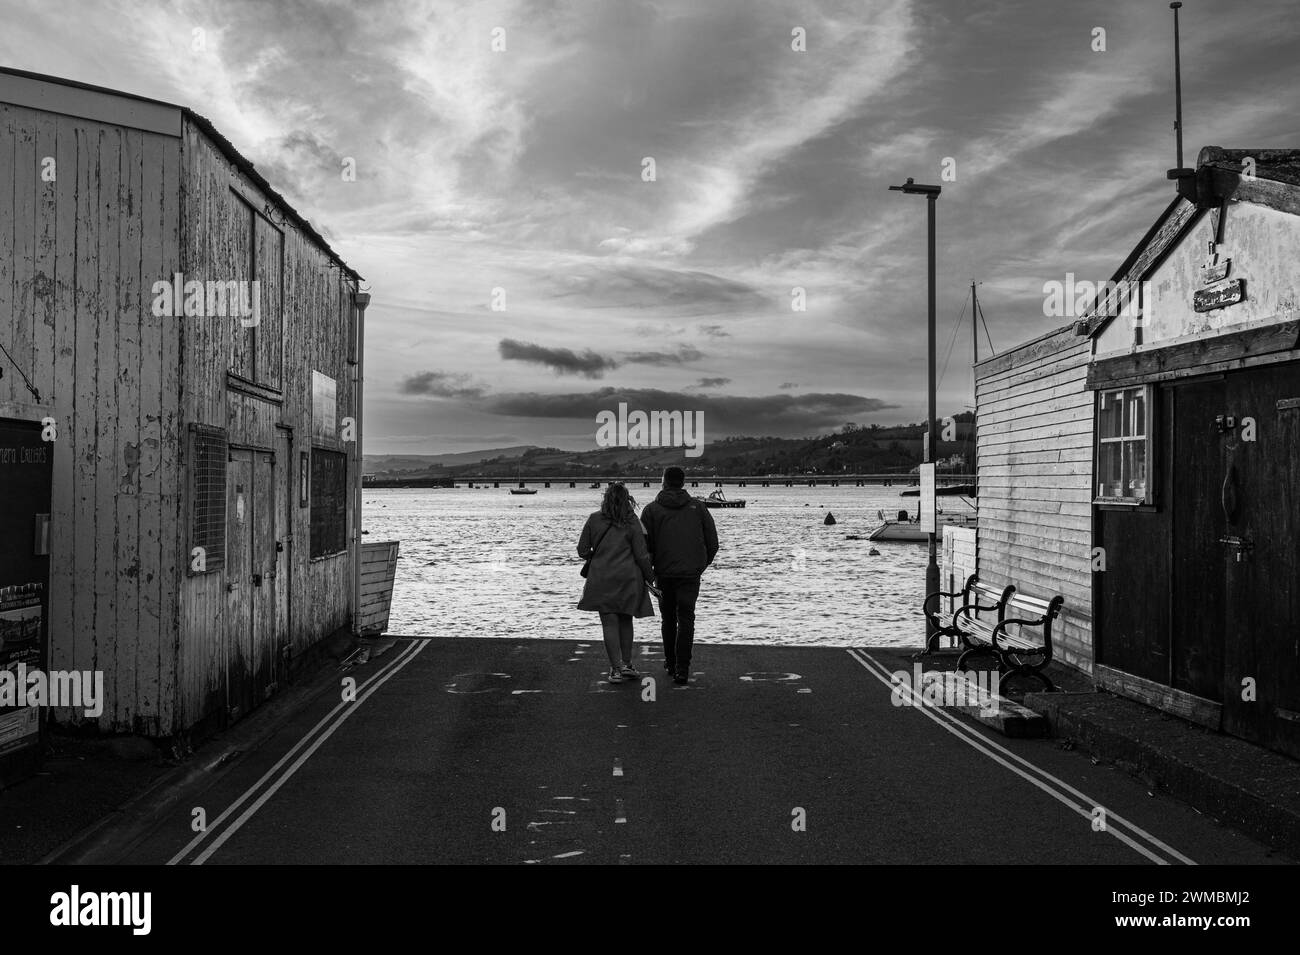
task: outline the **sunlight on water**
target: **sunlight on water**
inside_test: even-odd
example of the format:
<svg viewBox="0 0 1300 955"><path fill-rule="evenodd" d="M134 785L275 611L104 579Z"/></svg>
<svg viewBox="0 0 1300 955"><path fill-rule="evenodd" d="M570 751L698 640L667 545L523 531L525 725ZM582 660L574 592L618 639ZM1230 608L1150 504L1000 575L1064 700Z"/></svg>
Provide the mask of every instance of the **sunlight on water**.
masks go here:
<svg viewBox="0 0 1300 955"><path fill-rule="evenodd" d="M713 509L722 549L705 578L698 610L697 637L701 642L797 645L922 645L925 627L919 609L924 590L925 545L847 540L846 534L866 535L878 522L878 509L891 516L901 507L916 507L916 498L899 498L897 487L727 488L727 497L748 499L746 509ZM389 633L403 635L600 639L596 615L576 610L582 584L575 544L587 515L600 506L597 489L542 488L535 496L513 496L504 488L367 490L364 501L367 540L401 540ZM638 639L658 638L657 607L655 618L637 621ZM650 502L658 489L628 486L640 507ZM964 505L952 498L942 502L946 509L970 513ZM828 509L838 519L834 526L822 524ZM705 496L711 488L702 483L693 493Z"/></svg>

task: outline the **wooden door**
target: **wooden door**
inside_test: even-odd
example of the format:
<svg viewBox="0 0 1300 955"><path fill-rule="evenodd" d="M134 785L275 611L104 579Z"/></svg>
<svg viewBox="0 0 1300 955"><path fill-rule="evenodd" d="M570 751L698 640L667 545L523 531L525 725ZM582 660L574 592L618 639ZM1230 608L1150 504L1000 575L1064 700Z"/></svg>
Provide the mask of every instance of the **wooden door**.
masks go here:
<svg viewBox="0 0 1300 955"><path fill-rule="evenodd" d="M1162 463L1173 459L1172 432L1167 425L1170 416L1169 393L1155 389L1155 430L1159 442L1154 451L1157 507L1151 509L1120 506L1096 510L1097 540L1105 552L1106 570L1094 574L1094 629L1098 663L1167 686L1170 673L1169 618L1172 588L1170 536L1174 474Z"/></svg>
<svg viewBox="0 0 1300 955"><path fill-rule="evenodd" d="M252 636L253 594L252 576L253 572L254 480L253 451L232 448L229 454L227 486L226 585L225 644L224 651L227 719L232 722L247 713L254 704L251 675L253 670Z"/></svg>
<svg viewBox="0 0 1300 955"><path fill-rule="evenodd" d="M1225 654L1223 674L1224 730L1300 757L1300 547L1300 362L1233 373L1225 381L1224 413L1233 415L1233 427L1226 432L1222 510L1227 514L1226 531L1214 552L1226 589Z"/></svg>
<svg viewBox="0 0 1300 955"><path fill-rule="evenodd" d="M1227 432L1219 430L1215 418L1224 413L1224 383L1220 378L1185 384L1167 389L1173 432L1173 452L1169 460L1173 478L1170 571L1173 585L1170 613L1170 685L1208 700L1222 701L1225 595L1220 539L1226 534L1221 498L1227 451Z"/></svg>
<svg viewBox="0 0 1300 955"><path fill-rule="evenodd" d="M278 428L277 433L275 491L276 558L275 575L275 589L276 611L274 657L275 679L278 684L289 680L287 651L290 646L293 534L292 536L295 478L292 429Z"/></svg>
<svg viewBox="0 0 1300 955"><path fill-rule="evenodd" d="M269 697L274 690L275 674L277 554L276 549L276 502L275 455L267 452L253 452L253 520L250 525L251 581L251 615L249 633L252 666L251 681L251 697L254 705Z"/></svg>

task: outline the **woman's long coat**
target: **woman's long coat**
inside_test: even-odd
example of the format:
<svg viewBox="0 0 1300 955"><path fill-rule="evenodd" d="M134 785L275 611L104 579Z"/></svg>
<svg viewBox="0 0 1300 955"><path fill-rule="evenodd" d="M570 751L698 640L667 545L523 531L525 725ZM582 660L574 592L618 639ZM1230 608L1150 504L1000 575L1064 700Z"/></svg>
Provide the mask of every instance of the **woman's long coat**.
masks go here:
<svg viewBox="0 0 1300 955"><path fill-rule="evenodd" d="M589 516L580 537L577 548L580 558L592 557L589 574L585 581L582 597L577 606L581 610L627 614L637 617L653 616L652 602L645 583L655 578L642 524L635 517L622 525L611 525L599 510Z"/></svg>

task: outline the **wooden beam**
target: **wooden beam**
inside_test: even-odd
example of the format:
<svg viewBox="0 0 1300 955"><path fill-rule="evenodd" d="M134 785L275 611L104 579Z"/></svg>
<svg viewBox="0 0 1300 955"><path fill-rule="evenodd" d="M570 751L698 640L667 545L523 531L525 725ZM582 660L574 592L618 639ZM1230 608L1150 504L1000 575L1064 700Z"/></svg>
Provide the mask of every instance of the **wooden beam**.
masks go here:
<svg viewBox="0 0 1300 955"><path fill-rule="evenodd" d="M1100 664L1094 664L1094 679L1098 687L1135 700L1217 731L1221 726L1222 704Z"/></svg>
<svg viewBox="0 0 1300 955"><path fill-rule="evenodd" d="M1291 321L1260 328L1203 338L1174 345L1096 361L1089 368L1087 387L1092 390L1174 379L1191 375L1225 370L1225 364L1238 363L1235 367L1244 367L1247 360L1295 349L1300 345L1300 321Z"/></svg>

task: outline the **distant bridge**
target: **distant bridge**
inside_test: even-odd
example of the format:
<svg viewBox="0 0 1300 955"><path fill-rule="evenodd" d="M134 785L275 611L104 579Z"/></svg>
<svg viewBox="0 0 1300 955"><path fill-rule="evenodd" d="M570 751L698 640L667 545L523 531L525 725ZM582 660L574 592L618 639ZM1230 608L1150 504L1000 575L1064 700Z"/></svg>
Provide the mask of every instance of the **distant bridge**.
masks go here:
<svg viewBox="0 0 1300 955"><path fill-rule="evenodd" d="M619 477L567 476L530 477L472 476L406 478L365 475L364 486L373 488L458 487L524 488L529 487L580 487L599 488L611 483L621 482L629 486L653 487L661 485L660 475L639 475ZM916 474L871 474L805 475L687 476L686 486L691 488L732 486L791 487L887 486L910 487L918 485L919 480ZM975 474L942 473L937 476L938 486L975 483Z"/></svg>

